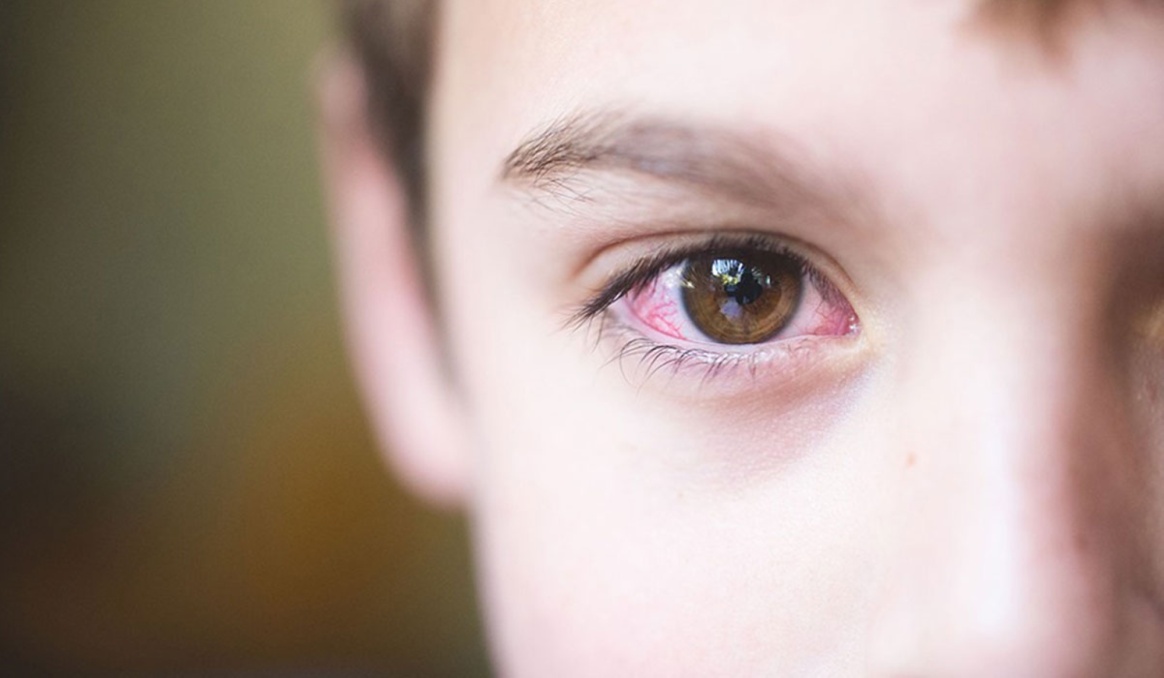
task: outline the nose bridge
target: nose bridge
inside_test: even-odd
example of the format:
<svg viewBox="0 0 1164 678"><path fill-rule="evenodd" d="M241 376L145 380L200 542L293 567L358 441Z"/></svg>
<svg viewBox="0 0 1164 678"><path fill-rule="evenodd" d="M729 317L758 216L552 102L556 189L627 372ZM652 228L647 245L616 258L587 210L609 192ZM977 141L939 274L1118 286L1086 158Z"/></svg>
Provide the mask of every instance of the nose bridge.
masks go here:
<svg viewBox="0 0 1164 678"><path fill-rule="evenodd" d="M1120 474L1112 471L1108 443L1121 435L1118 408L1111 407L1111 385L1085 330L1066 325L1078 316L1020 302L976 305L970 299L952 316L919 333L919 350L899 378L905 413L900 437L914 463L906 475L896 506L905 523L876 630L884 655L903 675L1005 675L1048 676L1103 675L1102 662L1110 660L1119 625L1118 558L1108 539L1117 513L1112 500L1119 495Z"/></svg>
<svg viewBox="0 0 1164 678"><path fill-rule="evenodd" d="M949 517L963 523L966 539L995 545L1015 559L1047 551L1071 551L1082 547L1091 524L1103 518L1094 502L1107 494L1113 479L1097 461L1105 452L1105 437L1118 437L1119 417L1107 405L1112 394L1103 369L1094 363L1100 358L1079 339L1078 332L1055 326L1052 320L1016 313L994 319L989 330L957 346L952 342L934 356L938 364L910 390L917 422L927 422L913 429L913 445L932 459L933 475L927 480L937 489L956 502L946 507ZM934 411L924 394L942 387L949 394L948 409Z"/></svg>

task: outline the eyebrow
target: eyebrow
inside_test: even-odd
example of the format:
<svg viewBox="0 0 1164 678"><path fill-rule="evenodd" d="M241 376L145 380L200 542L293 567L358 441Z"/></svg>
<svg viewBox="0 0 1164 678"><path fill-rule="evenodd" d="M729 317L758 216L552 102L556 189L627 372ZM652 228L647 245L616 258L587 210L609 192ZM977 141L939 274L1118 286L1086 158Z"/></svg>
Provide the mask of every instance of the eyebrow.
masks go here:
<svg viewBox="0 0 1164 678"><path fill-rule="evenodd" d="M655 117L638 117L615 111L580 113L554 120L522 141L503 161L500 181L571 203L588 198L581 183L595 174L630 174L673 184L680 184L733 201L787 215L834 217L851 212L863 202L857 182L822 171L794 141L768 130L749 132L715 125L679 122Z"/></svg>

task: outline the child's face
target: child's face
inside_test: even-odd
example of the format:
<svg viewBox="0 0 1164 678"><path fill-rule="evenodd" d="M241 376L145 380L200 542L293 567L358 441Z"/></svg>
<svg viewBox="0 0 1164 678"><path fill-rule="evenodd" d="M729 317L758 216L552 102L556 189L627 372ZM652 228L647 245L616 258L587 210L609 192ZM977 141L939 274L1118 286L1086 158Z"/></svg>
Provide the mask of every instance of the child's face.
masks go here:
<svg viewBox="0 0 1164 678"><path fill-rule="evenodd" d="M500 669L514 676L1141 676L1164 672L1164 136L1164 25L1137 10L1070 17L1045 44L1023 26L985 24L965 2L604 1L561 3L501 1L450 3L443 15L430 144L432 251L443 325L463 419L468 486L487 616Z"/></svg>

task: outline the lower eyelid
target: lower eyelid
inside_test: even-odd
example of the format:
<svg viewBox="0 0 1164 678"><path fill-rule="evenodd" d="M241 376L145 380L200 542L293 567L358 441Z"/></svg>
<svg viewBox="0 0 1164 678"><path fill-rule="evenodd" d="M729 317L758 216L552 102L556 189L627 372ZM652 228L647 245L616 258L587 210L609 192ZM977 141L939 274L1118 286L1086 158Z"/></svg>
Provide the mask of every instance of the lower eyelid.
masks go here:
<svg viewBox="0 0 1164 678"><path fill-rule="evenodd" d="M657 387L665 389L660 395L699 403L714 399L731 399L751 392L754 384L765 383L778 388L782 398L791 398L825 379L853 373L854 360L863 355L855 315L846 316L837 309L849 309L847 301L824 315L832 329L839 329L843 323L845 331L779 337L766 343L747 345L701 344L656 333L652 337L645 333L624 298L597 314L591 348L607 355L602 364L609 367L617 364L619 374L635 388ZM819 311L805 309L814 327L818 327ZM819 294L822 302L828 294L826 289Z"/></svg>
<svg viewBox="0 0 1164 678"><path fill-rule="evenodd" d="M698 397L720 395L709 387L722 382L723 396L739 388L740 379L751 381L774 379L783 383L808 373L834 350L853 345L853 335L830 337L804 335L768 343L747 346L745 350L708 351L703 348L664 343L650 339L616 316L602 323L600 342L612 346L613 354L606 364L617 363L621 374L631 383L642 386L658 376L667 377L666 384L673 384L675 380L693 380L700 390Z"/></svg>

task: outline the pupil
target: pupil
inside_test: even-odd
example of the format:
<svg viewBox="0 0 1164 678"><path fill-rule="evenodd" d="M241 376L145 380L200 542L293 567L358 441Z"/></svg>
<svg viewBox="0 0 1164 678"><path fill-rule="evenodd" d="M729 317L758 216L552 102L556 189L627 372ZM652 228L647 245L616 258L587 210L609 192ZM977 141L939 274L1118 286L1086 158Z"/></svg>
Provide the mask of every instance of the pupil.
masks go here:
<svg viewBox="0 0 1164 678"><path fill-rule="evenodd" d="M738 260L722 259L713 262L713 273L720 279L725 295L741 306L746 306L756 301L763 293L764 287L755 271Z"/></svg>

